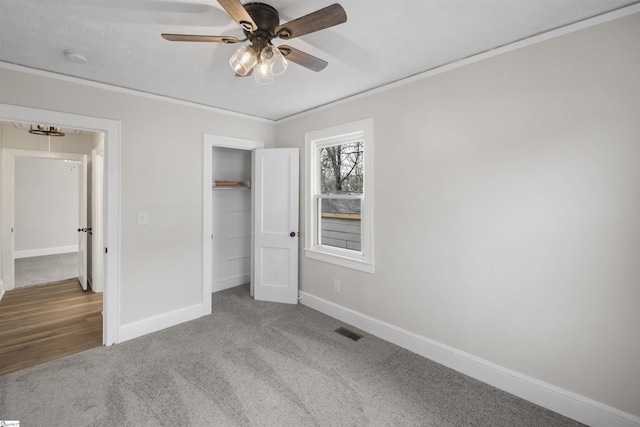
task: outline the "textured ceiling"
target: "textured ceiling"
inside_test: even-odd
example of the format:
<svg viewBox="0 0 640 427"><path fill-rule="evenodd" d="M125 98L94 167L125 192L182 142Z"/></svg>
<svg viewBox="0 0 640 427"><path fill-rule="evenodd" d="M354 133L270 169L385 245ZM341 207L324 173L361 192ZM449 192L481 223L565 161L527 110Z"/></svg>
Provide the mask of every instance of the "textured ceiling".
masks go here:
<svg viewBox="0 0 640 427"><path fill-rule="evenodd" d="M635 0L340 0L349 18L346 23L285 42L293 47L328 61L328 67L317 74L294 63L270 85L257 85L251 77L235 78L227 62L238 45L172 42L161 39L160 33L226 35L243 38L242 31L215 0L184 1L144 0L0 0L0 61L155 94L264 118L277 120L405 78L445 64L525 38L635 3ZM279 11L281 24L329 5L331 1L309 0L264 0ZM65 59L64 50L80 51L89 59L87 64L77 64ZM275 38L276 45L285 43Z"/></svg>

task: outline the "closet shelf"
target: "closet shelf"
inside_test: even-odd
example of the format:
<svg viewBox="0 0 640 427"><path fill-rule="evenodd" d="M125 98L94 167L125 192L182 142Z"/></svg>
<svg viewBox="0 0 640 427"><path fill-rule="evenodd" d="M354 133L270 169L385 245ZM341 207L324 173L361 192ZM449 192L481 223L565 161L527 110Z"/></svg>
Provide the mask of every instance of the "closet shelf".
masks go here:
<svg viewBox="0 0 640 427"><path fill-rule="evenodd" d="M251 186L251 182L249 181L238 181L218 180L214 180L212 184L213 188L250 188Z"/></svg>

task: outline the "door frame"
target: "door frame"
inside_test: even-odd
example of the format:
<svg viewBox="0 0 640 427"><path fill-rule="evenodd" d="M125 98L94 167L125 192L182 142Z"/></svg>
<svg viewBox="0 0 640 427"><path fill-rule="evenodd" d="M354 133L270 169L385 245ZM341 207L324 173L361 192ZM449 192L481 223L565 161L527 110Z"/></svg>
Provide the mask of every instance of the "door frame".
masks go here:
<svg viewBox="0 0 640 427"><path fill-rule="evenodd" d="M92 276L91 285L93 290L99 292L104 292L104 285L103 281L104 277L104 261L103 257L97 257L93 254L101 253L104 245L104 178L103 174L104 166L104 138L102 138L95 149L92 150L91 159L91 168L92 166L91 181L92 188L91 195L91 228L94 229L97 227L103 231L103 233L91 234L91 247L92 259L91 266Z"/></svg>
<svg viewBox="0 0 640 427"><path fill-rule="evenodd" d="M0 234L2 237L1 241L2 247L2 277L5 286L11 285L9 290L15 289L15 234L14 230L15 224L15 204L16 194L15 189L16 159L21 158L32 158L75 161L81 163L83 162L85 155L72 153L54 152L48 152L36 150L28 150L8 148L2 150L2 175L1 179L2 185L2 220L3 228ZM78 196L80 205L81 190L77 188Z"/></svg>
<svg viewBox="0 0 640 427"><path fill-rule="evenodd" d="M105 157L104 180L105 225L104 246L108 250L105 255L103 307L103 344L108 346L117 343L120 321L120 180L120 157L121 123L118 121L47 110L0 103L0 121L35 123L82 130L104 133L104 153Z"/></svg>
<svg viewBox="0 0 640 427"><path fill-rule="evenodd" d="M80 193L78 207L79 209L78 224L78 279L83 290L86 291L89 285L88 268L88 255L89 251L88 244L88 234L87 230L88 224L88 185L89 181L88 172L88 156L83 154L81 164L79 190ZM81 231L83 229L86 231Z"/></svg>
<svg viewBox="0 0 640 427"><path fill-rule="evenodd" d="M252 151L259 148L264 148L264 142L223 136L210 134L203 134L203 228L202 252L203 254L203 315L207 315L212 313L212 262L213 250L212 246L213 240L213 214L212 205L213 199L212 186L213 172L212 151L214 147L220 147L236 149L248 150Z"/></svg>

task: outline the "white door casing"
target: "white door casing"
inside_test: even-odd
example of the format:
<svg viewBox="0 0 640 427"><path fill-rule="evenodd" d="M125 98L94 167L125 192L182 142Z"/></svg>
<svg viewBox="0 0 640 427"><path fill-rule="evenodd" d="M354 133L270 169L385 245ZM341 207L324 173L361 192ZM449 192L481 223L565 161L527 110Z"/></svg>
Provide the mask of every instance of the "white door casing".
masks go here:
<svg viewBox="0 0 640 427"><path fill-rule="evenodd" d="M87 156L83 154L83 158L79 166L79 179L78 186L79 196L78 204L79 208L78 225L78 278L83 290L87 291L87 243L88 239L87 208L87 195L88 173Z"/></svg>
<svg viewBox="0 0 640 427"><path fill-rule="evenodd" d="M221 147L245 150L253 150L264 147L264 143L259 141L255 141L223 136L210 134L204 134L203 137L203 241L203 309L203 315L211 314L212 310L211 296L212 292L213 223L213 216L212 201L213 197L212 190L213 168L212 154L213 147Z"/></svg>
<svg viewBox="0 0 640 427"><path fill-rule="evenodd" d="M105 225L104 246L109 250L105 256L104 275L103 324L104 344L109 345L119 342L118 335L120 324L119 316L120 310L120 201L120 122L112 120L46 110L0 103L0 119L8 121L49 124L63 127L104 133L105 161L104 175L105 215ZM6 232L8 227L3 218L2 231L2 238L3 246L2 253L3 261L7 258L6 249L8 242L12 240L12 236ZM5 278L7 274L7 264L3 264L2 271ZM7 207L3 201L3 216L7 211ZM3 178L3 199L6 185ZM5 291L9 289L5 279ZM3 163L3 175L6 175Z"/></svg>
<svg viewBox="0 0 640 427"><path fill-rule="evenodd" d="M14 244L14 207L15 156L6 149L2 149L2 251L2 260L3 286L5 290L9 291L14 288L15 279L14 258L13 252Z"/></svg>
<svg viewBox="0 0 640 427"><path fill-rule="evenodd" d="M279 302L297 303L298 291L298 195L299 149L262 149L265 145L261 142L215 135L205 134L203 150L203 308L205 315L211 313L212 271L212 226L213 222L212 201L212 147L221 147L268 152L274 152L274 156L268 155L267 161L259 168L261 174L267 173L268 183L278 185L286 182L287 189L265 189L262 183L256 183L255 158L253 163L252 182L253 215L252 220L253 249L251 293L257 299ZM264 252L271 261L278 251L285 261L280 264L281 270L272 269L264 272L259 269L263 282L256 287L255 225L256 213L265 211L257 207L255 200L258 188L262 188L259 198L274 201L272 194L286 194L288 199L279 210L274 204L267 207L267 213L273 216L279 212L289 218L284 227L287 231L280 232L281 248L274 247L271 252L267 246ZM282 164L286 164L287 173L268 174L274 165L278 170ZM266 232L258 241L275 240L272 232ZM272 224L267 221L265 231L271 229ZM276 160L275 152L280 152L280 161ZM260 256L260 260L264 260L265 256ZM254 288L258 289L256 297ZM294 231L294 237L289 236ZM287 256L282 256L285 251Z"/></svg>
<svg viewBox="0 0 640 427"><path fill-rule="evenodd" d="M104 225L104 178L103 149L102 144L96 149L92 150L92 177L91 181L92 189L92 202L91 217L92 239L91 243L92 259L92 281L91 283L93 292L103 292L104 288L104 256L103 243L104 239L103 235Z"/></svg>
<svg viewBox="0 0 640 427"><path fill-rule="evenodd" d="M259 149L254 151L253 168L253 260L252 295L257 300L294 304L298 303L298 245L299 239L298 226L299 206L298 202L299 190L299 150L295 148L284 148L282 149Z"/></svg>

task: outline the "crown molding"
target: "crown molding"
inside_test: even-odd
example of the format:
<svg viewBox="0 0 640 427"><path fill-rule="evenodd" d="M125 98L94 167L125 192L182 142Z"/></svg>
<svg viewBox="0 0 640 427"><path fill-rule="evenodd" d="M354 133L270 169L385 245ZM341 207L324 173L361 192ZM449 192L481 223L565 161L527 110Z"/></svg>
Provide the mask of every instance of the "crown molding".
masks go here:
<svg viewBox="0 0 640 427"><path fill-rule="evenodd" d="M25 66L8 62L0 61L0 70L5 69L11 71L15 71L33 75L86 86L123 94L131 95L193 108L196 108L207 111L266 123L274 123L276 121L259 117L223 109L180 99L138 90L108 84L71 76Z"/></svg>
<svg viewBox="0 0 640 427"><path fill-rule="evenodd" d="M465 58L448 63L403 79L393 82L311 109L277 120L274 123L279 124L340 105L368 97L372 95L384 92L428 78L449 71L490 58L556 38L640 12L640 2L627 6L551 30L540 33L508 44L493 48Z"/></svg>

